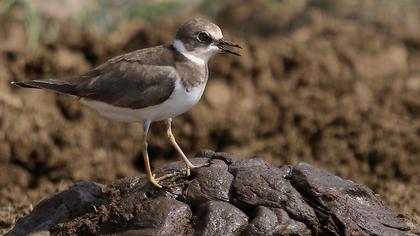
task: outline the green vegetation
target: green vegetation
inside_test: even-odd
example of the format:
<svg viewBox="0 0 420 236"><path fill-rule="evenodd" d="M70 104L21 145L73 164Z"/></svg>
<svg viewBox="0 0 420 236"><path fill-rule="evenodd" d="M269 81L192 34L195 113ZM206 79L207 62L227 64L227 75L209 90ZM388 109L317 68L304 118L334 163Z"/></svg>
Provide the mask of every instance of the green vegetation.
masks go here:
<svg viewBox="0 0 420 236"><path fill-rule="evenodd" d="M81 28L89 26L101 33L106 33L114 30L119 23L128 19L160 20L164 18L176 17L180 15L199 12L205 15L215 16L218 12L227 2L222 0L121 0L117 1L103 0L94 0L90 1L80 0L39 0L35 1L27 0L0 0L0 18L3 22L12 21L24 24L27 34L27 45L31 48L37 48L40 42L49 36L54 35L58 32L59 26L58 21L65 21L77 27ZM348 16L359 19L369 20L386 15L398 16L403 22L416 26L420 16L406 13L416 13L420 11L420 0L378 0L368 1L358 0L342 2L334 0L264 0L263 2L271 15L285 15L290 8L290 4L298 5L303 7L308 6L317 7L336 16ZM341 8L343 4L347 6L345 9Z"/></svg>
<svg viewBox="0 0 420 236"><path fill-rule="evenodd" d="M28 46L33 49L37 48L44 35L50 35L57 30L57 15L61 20L65 20L80 28L93 25L96 30L100 33L106 33L112 31L122 21L129 19L157 20L163 18L174 17L196 11L203 12L210 15L215 13L223 1L219 0L215 1L207 0L132 0L110 1L81 1L78 5L78 0L40 1L35 2L28 0L2 0L0 3L0 19L4 22L18 22L24 24L26 29ZM60 12L51 9L51 5L55 5ZM68 17L60 17L63 15Z"/></svg>

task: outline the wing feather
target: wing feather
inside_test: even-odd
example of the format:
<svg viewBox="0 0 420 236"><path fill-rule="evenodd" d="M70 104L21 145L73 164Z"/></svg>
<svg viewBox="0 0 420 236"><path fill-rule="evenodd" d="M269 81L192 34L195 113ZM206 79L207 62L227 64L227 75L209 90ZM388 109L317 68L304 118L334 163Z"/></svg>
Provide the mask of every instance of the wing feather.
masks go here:
<svg viewBox="0 0 420 236"><path fill-rule="evenodd" d="M169 98L173 91L175 86L175 82L178 77L175 68L169 66L143 65L133 62L122 61L107 67L97 75L78 83L77 89L78 93L77 96L88 99L105 102L112 105L137 109L159 104Z"/></svg>
<svg viewBox="0 0 420 236"><path fill-rule="evenodd" d="M138 109L159 104L170 97L175 87L175 83L179 76L174 66L169 63L158 63L156 54L165 54L163 58L169 58L171 55L171 51L163 47L156 47L144 50L140 50L119 56L112 59L83 75L75 77L40 80L36 80L24 82L14 82L13 84L21 87L46 89L61 93L73 95L83 98L93 100L104 102L116 106Z"/></svg>

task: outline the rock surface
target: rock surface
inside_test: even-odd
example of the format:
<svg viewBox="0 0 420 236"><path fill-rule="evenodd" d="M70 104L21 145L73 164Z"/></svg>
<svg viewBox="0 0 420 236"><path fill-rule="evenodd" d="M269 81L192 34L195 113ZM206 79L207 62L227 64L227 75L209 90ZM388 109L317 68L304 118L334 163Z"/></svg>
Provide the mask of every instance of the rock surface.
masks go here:
<svg viewBox="0 0 420 236"><path fill-rule="evenodd" d="M241 160L227 153L216 153L212 151L202 151L192 161L196 164L211 162L210 166L199 169L186 178L181 173L163 183L178 184L169 189L157 189L150 185L144 176L122 178L106 186L89 182L79 183L40 202L29 215L19 220L9 235L23 235L34 233L45 235L92 234L145 235L312 235L316 234L347 235L420 235L420 229L402 216L386 208L369 188L336 176L305 163L277 168L258 158ZM156 171L159 175L181 169L183 163L173 162Z"/></svg>

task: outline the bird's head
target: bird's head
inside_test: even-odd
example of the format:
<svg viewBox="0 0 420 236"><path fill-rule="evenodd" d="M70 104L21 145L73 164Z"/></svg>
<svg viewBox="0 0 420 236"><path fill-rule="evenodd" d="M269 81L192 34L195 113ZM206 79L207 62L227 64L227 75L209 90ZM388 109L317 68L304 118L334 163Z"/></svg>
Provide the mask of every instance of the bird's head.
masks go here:
<svg viewBox="0 0 420 236"><path fill-rule="evenodd" d="M189 59L198 63L206 63L210 57L218 53L226 53L238 56L240 56L240 54L231 50L230 47L241 48L238 44L232 43L224 39L221 29L215 24L207 20L198 18L194 18L181 25L177 31L175 40L173 46L181 53Z"/></svg>

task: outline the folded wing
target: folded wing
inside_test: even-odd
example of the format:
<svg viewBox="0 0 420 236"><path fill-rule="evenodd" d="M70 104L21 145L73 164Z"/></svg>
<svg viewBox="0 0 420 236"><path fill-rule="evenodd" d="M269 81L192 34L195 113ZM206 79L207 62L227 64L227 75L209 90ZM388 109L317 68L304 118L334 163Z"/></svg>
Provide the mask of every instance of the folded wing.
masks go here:
<svg viewBox="0 0 420 236"><path fill-rule="evenodd" d="M152 65L147 65L135 60L121 60L111 60L87 73L81 76L68 78L41 80L36 80L25 82L15 82L12 84L23 87L46 89L61 93L77 96L81 98L104 102L116 106L138 109L159 104L166 100L173 92L178 75L174 67L170 66Z"/></svg>

